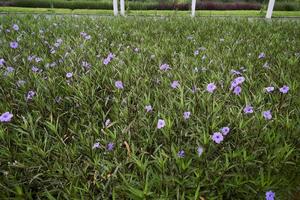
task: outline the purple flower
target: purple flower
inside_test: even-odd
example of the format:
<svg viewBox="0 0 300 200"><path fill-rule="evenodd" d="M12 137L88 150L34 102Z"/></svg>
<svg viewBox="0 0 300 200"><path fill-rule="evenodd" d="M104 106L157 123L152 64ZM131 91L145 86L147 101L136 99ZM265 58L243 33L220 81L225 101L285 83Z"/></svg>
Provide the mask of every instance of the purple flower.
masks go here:
<svg viewBox="0 0 300 200"><path fill-rule="evenodd" d="M199 50L195 50L194 53L195 56L199 54Z"/></svg>
<svg viewBox="0 0 300 200"><path fill-rule="evenodd" d="M115 85L118 89L123 89L124 87L122 81L117 81L116 80Z"/></svg>
<svg viewBox="0 0 300 200"><path fill-rule="evenodd" d="M159 119L157 124L157 128L160 129L164 127L165 125L165 121L163 119Z"/></svg>
<svg viewBox="0 0 300 200"><path fill-rule="evenodd" d="M285 85L279 89L281 93L285 94L288 93L289 89L289 87Z"/></svg>
<svg viewBox="0 0 300 200"><path fill-rule="evenodd" d="M245 79L242 75L241 77L238 77L234 79L231 83L231 87L230 90L234 89L236 87L241 84L245 81Z"/></svg>
<svg viewBox="0 0 300 200"><path fill-rule="evenodd" d="M32 69L32 71L37 73L38 72L41 70L37 67L33 66Z"/></svg>
<svg viewBox="0 0 300 200"><path fill-rule="evenodd" d="M274 200L275 198L275 193L272 191L267 191L266 194L266 200Z"/></svg>
<svg viewBox="0 0 300 200"><path fill-rule="evenodd" d="M33 100L31 99L35 96L35 92L33 91L29 91L27 94L27 95L26 99L29 100Z"/></svg>
<svg viewBox="0 0 300 200"><path fill-rule="evenodd" d="M217 88L215 84L213 83L209 83L206 88L206 89L209 93L213 93L216 88Z"/></svg>
<svg viewBox="0 0 300 200"><path fill-rule="evenodd" d="M14 71L14 68L12 67L7 67L5 72L4 75L6 76Z"/></svg>
<svg viewBox="0 0 300 200"><path fill-rule="evenodd" d="M107 127L111 124L111 120L109 119L108 118L105 122L105 127Z"/></svg>
<svg viewBox="0 0 300 200"><path fill-rule="evenodd" d="M228 134L230 130L230 128L228 127L223 127L222 129L221 127L221 132L224 136Z"/></svg>
<svg viewBox="0 0 300 200"><path fill-rule="evenodd" d="M15 24L11 27L16 31L20 30L19 29L19 26L16 24Z"/></svg>
<svg viewBox="0 0 300 200"><path fill-rule="evenodd" d="M92 148L92 149L99 148L100 148L100 143L98 142L94 144Z"/></svg>
<svg viewBox="0 0 300 200"><path fill-rule="evenodd" d="M249 105L246 105L246 106L243 110L245 114L253 113L253 107Z"/></svg>
<svg viewBox="0 0 300 200"><path fill-rule="evenodd" d="M177 154L177 155L179 158L183 158L185 155L185 154L184 150L180 150Z"/></svg>
<svg viewBox="0 0 300 200"><path fill-rule="evenodd" d="M151 105L147 105L146 107L145 105L146 112L151 112L153 109Z"/></svg>
<svg viewBox="0 0 300 200"><path fill-rule="evenodd" d="M110 59L107 59L107 58L103 60L103 64L106 65L108 65L110 61Z"/></svg>
<svg viewBox="0 0 300 200"><path fill-rule="evenodd" d="M167 64L163 64L160 66L160 70L165 71L170 70L171 69L169 65Z"/></svg>
<svg viewBox="0 0 300 200"><path fill-rule="evenodd" d="M135 48L134 51L137 52L140 50L137 48Z"/></svg>
<svg viewBox="0 0 300 200"><path fill-rule="evenodd" d="M31 61L37 56L33 55L31 56L30 54L28 57L28 61Z"/></svg>
<svg viewBox="0 0 300 200"><path fill-rule="evenodd" d="M91 66L91 64L87 63L89 62L83 61L82 64L83 67L87 69L89 69ZM109 63L105 64L106 65Z"/></svg>
<svg viewBox="0 0 300 200"><path fill-rule="evenodd" d="M201 156L204 150L202 146L199 146L197 149L198 156Z"/></svg>
<svg viewBox="0 0 300 200"><path fill-rule="evenodd" d="M263 111L263 117L267 120L273 119L272 118L271 111L269 110L265 111Z"/></svg>
<svg viewBox="0 0 300 200"><path fill-rule="evenodd" d="M180 86L179 81L174 81L171 83L171 87L174 89L178 88Z"/></svg>
<svg viewBox="0 0 300 200"><path fill-rule="evenodd" d="M37 63L43 60L42 58L38 57L36 57L35 59L35 63L36 61Z"/></svg>
<svg viewBox="0 0 300 200"><path fill-rule="evenodd" d="M258 58L261 59L265 58L265 52L264 54L263 52L259 54Z"/></svg>
<svg viewBox="0 0 300 200"><path fill-rule="evenodd" d="M13 116L14 115L9 112L6 112L4 113L0 116L0 122L10 122Z"/></svg>
<svg viewBox="0 0 300 200"><path fill-rule="evenodd" d="M73 74L72 72L68 72L66 75L67 78L70 78L74 75Z"/></svg>
<svg viewBox="0 0 300 200"><path fill-rule="evenodd" d="M5 61L2 57L0 60L0 66L3 66L5 63Z"/></svg>
<svg viewBox="0 0 300 200"><path fill-rule="evenodd" d="M266 92L271 93L273 90L274 92L274 87L270 86L271 87L266 87L265 90Z"/></svg>
<svg viewBox="0 0 300 200"><path fill-rule="evenodd" d="M113 151L115 145L113 145L115 144L111 142L107 144L107 150L109 151Z"/></svg>
<svg viewBox="0 0 300 200"><path fill-rule="evenodd" d="M14 49L18 48L18 43L15 41L11 42L10 43L10 47Z"/></svg>
<svg viewBox="0 0 300 200"><path fill-rule="evenodd" d="M213 133L213 135L211 137L214 142L218 144L222 142L224 138L222 134L220 132L217 132Z"/></svg>
<svg viewBox="0 0 300 200"><path fill-rule="evenodd" d="M240 86L236 86L234 89L233 93L236 95L239 95L241 91L242 90Z"/></svg>
<svg viewBox="0 0 300 200"><path fill-rule="evenodd" d="M190 114L192 113L188 112L184 112L183 116L185 120L189 119L190 118Z"/></svg>

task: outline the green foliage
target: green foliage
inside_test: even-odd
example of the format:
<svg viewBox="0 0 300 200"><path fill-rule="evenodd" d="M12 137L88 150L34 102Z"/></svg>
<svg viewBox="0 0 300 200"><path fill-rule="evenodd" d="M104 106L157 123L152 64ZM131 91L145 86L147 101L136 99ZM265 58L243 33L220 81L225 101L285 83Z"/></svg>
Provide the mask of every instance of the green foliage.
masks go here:
<svg viewBox="0 0 300 200"><path fill-rule="evenodd" d="M299 90L300 74L299 67L300 25L298 21L266 21L262 20L201 18L192 19L188 17L175 18L124 18L86 17L1 16L0 57L6 60L5 66L0 66L0 114L8 111L14 114L11 123L0 123L0 199L215 199L264 199L266 191L273 190L277 199L290 199L300 185L300 142L299 137L300 111ZM247 70L242 73L245 78L240 96L233 95L229 88L234 76L230 73L231 69L240 70L241 66ZM232 129L221 144L215 144L210 136L224 126L228 126ZM206 85L211 82L217 83L217 90L212 95L205 91ZM267 122L262 116L262 110L272 109L273 119ZM254 106L254 114L245 115L242 110L247 103ZM117 56L106 66L102 63L110 51ZM159 71L161 63L168 63L172 69L168 72ZM282 94L277 90L283 85L289 85L290 93ZM54 54L50 52L59 37L63 41ZM180 89L172 89L169 84L174 80L180 80ZM156 125L159 118L166 120L166 126L159 130ZM271 95L264 92L264 88L272 84L276 89ZM117 90L114 84L117 79L124 83L124 90ZM34 90L36 94L32 100L25 100L28 90ZM30 54L43 58L42 62L28 61ZM20 46L16 49L10 49L9 42L18 40ZM185 121L182 116L184 111L191 111L191 118ZM4 77L7 66L15 67L15 71ZM116 145L113 151L107 151L106 146L110 141ZM92 39L86 40L79 34L84 30ZM150 103L154 112L146 113L144 107ZM185 158L178 158L177 154L182 148L185 152ZM82 67L83 60L92 65L89 70ZM199 157L196 148L201 145L205 150ZM201 47L206 47L196 57L193 51ZM38 73L31 72L32 65L43 70ZM267 54L265 59L257 59L260 52ZM25 85L17 86L17 80L26 80ZM12 24L19 24L19 32L12 29ZM98 149L91 149L96 141L101 145ZM200 89L193 94L191 89L195 85ZM66 78L67 72L73 72L73 78ZM103 125L108 118L112 123L108 126ZM262 67L268 61L270 69Z"/></svg>

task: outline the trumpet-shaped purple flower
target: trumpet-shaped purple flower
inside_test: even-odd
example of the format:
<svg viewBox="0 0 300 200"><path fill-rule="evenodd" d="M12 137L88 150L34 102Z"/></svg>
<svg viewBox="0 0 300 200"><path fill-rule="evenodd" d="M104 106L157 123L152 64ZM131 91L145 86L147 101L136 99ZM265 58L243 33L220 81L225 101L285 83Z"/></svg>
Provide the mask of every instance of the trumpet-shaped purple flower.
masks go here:
<svg viewBox="0 0 300 200"><path fill-rule="evenodd" d="M113 145L115 144L111 142L107 144L107 150L109 151L113 151L115 145Z"/></svg>
<svg viewBox="0 0 300 200"><path fill-rule="evenodd" d="M273 90L274 92L274 87L270 86L268 87L266 87L265 90L266 92L271 93Z"/></svg>
<svg viewBox="0 0 300 200"><path fill-rule="evenodd" d="M261 59L265 58L265 52L264 54L263 52L259 54L258 58Z"/></svg>
<svg viewBox="0 0 300 200"><path fill-rule="evenodd" d="M204 150L202 146L199 146L197 149L198 156L201 156L202 155Z"/></svg>
<svg viewBox="0 0 300 200"><path fill-rule="evenodd" d="M66 75L67 78L70 78L74 75L73 74L72 72L68 72Z"/></svg>
<svg viewBox="0 0 300 200"><path fill-rule="evenodd" d="M275 198L275 193L272 191L267 191L266 194L266 200L274 200Z"/></svg>
<svg viewBox="0 0 300 200"><path fill-rule="evenodd" d="M124 89L124 87L122 81L117 81L116 80L115 85L118 89Z"/></svg>
<svg viewBox="0 0 300 200"><path fill-rule="evenodd" d="M233 91L233 92L235 95L239 95L240 94L242 89L241 88L240 86L236 86Z"/></svg>
<svg viewBox="0 0 300 200"><path fill-rule="evenodd" d="M151 105L147 105L146 107L145 105L146 112L151 112L153 109Z"/></svg>
<svg viewBox="0 0 300 200"><path fill-rule="evenodd" d="M92 148L93 149L100 148L100 143L98 142L94 144Z"/></svg>
<svg viewBox="0 0 300 200"><path fill-rule="evenodd" d="M27 99L28 100L32 100L36 93L33 91L29 91L27 94L26 100Z"/></svg>
<svg viewBox="0 0 300 200"><path fill-rule="evenodd" d="M188 112L184 112L183 116L185 120L189 119L191 114L191 113L187 111Z"/></svg>
<svg viewBox="0 0 300 200"><path fill-rule="evenodd" d="M199 54L199 50L195 50L194 53L195 57L196 56Z"/></svg>
<svg viewBox="0 0 300 200"><path fill-rule="evenodd" d="M12 67L7 67L5 72L4 75L6 76L13 72L15 69Z"/></svg>
<svg viewBox="0 0 300 200"><path fill-rule="evenodd" d="M228 134L230 132L230 128L228 127L225 127L221 128L220 132L221 130L221 132L224 136Z"/></svg>
<svg viewBox="0 0 300 200"><path fill-rule="evenodd" d="M167 64L163 64L160 66L160 70L165 71L170 70L171 69L169 65Z"/></svg>
<svg viewBox="0 0 300 200"><path fill-rule="evenodd" d="M171 83L171 87L174 89L178 88L180 86L179 81L174 81Z"/></svg>
<svg viewBox="0 0 300 200"><path fill-rule="evenodd" d="M245 81L245 79L242 75L241 77L238 77L234 79L231 83L231 87L230 90L234 89L236 87L241 84Z"/></svg>
<svg viewBox="0 0 300 200"><path fill-rule="evenodd" d="M14 115L9 112L4 112L6 113L1 114L0 118L0 122L10 122L13 116Z"/></svg>
<svg viewBox="0 0 300 200"><path fill-rule="evenodd" d="M33 72L37 73L41 70L37 67L33 66L32 69Z"/></svg>
<svg viewBox="0 0 300 200"><path fill-rule="evenodd" d="M279 89L281 93L285 94L288 93L289 89L289 87L285 85Z"/></svg>
<svg viewBox="0 0 300 200"><path fill-rule="evenodd" d="M157 128L160 129L164 127L165 125L165 121L163 119L159 119L157 124Z"/></svg>
<svg viewBox="0 0 300 200"><path fill-rule="evenodd" d="M178 157L180 158L184 158L185 157L185 153L184 150L180 150L177 154Z"/></svg>
<svg viewBox="0 0 300 200"><path fill-rule="evenodd" d="M3 66L5 63L5 61L2 57L0 60L0 66Z"/></svg>
<svg viewBox="0 0 300 200"><path fill-rule="evenodd" d="M246 106L243 110L245 114L248 114L253 113L253 107L249 105L246 105Z"/></svg>
<svg viewBox="0 0 300 200"><path fill-rule="evenodd" d="M213 135L211 137L214 142L218 144L222 142L224 138L222 134L220 132L217 132L213 133Z"/></svg>
<svg viewBox="0 0 300 200"><path fill-rule="evenodd" d="M12 42L10 42L10 47L14 49L18 48L18 42L14 41Z"/></svg>
<svg viewBox="0 0 300 200"><path fill-rule="evenodd" d="M11 27L16 31L20 30L19 29L19 26L16 24L15 24Z"/></svg>
<svg viewBox="0 0 300 200"><path fill-rule="evenodd" d="M209 83L206 88L206 89L209 93L213 93L216 88L217 88L215 84L213 83Z"/></svg>
<svg viewBox="0 0 300 200"><path fill-rule="evenodd" d="M272 115L270 110L266 110L268 111L263 111L263 117L267 120L271 120L272 119Z"/></svg>
<svg viewBox="0 0 300 200"><path fill-rule="evenodd" d="M82 64L83 67L87 69L90 69L91 65L92 64L87 63L89 62L83 61ZM109 63L105 64L106 65Z"/></svg>

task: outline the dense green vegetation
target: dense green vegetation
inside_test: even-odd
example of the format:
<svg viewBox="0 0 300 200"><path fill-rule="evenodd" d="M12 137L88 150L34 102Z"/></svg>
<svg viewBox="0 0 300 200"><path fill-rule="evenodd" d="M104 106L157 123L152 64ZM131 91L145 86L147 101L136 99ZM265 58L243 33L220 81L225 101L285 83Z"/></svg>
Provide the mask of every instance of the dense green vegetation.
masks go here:
<svg viewBox="0 0 300 200"><path fill-rule="evenodd" d="M300 111L299 93L300 73L300 25L298 21L272 21L237 19L193 19L189 17L173 18L93 18L26 16L1 16L0 78L0 89L0 199L204 199L208 200L219 199L265 199L267 194L271 200L274 192L277 199L292 199L293 194L300 189L300 141L299 137Z"/></svg>

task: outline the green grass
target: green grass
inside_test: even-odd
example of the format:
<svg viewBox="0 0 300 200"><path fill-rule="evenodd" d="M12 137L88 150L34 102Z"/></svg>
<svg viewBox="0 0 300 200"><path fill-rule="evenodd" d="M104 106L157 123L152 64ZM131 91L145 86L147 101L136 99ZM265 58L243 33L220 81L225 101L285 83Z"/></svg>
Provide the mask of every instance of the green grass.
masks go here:
<svg viewBox="0 0 300 200"><path fill-rule="evenodd" d="M32 8L10 7L0 7L0 13L18 13L47 14L75 14L98 15L113 15L113 10L104 10L82 9L77 9L73 10L69 9L61 9L39 8ZM234 10L230 11L210 11L205 10L201 11L196 11L196 16L233 16L256 17L265 17L265 11L239 11ZM188 16L191 14L190 11L158 11L152 10L148 11L146 10L144 11L130 11L127 15L134 15L157 16ZM274 11L273 14L274 17L300 17L300 11Z"/></svg>
<svg viewBox="0 0 300 200"><path fill-rule="evenodd" d="M189 17L173 18L123 18L54 16L49 19L45 16L13 16L1 16L0 55L6 62L0 69L0 113L11 112L14 116L9 123L0 122L0 199L195 199L218 200L222 199L249 200L265 199L265 193L271 190L276 193L276 199L291 199L300 186L300 142L299 138L300 120L299 84L300 80L300 23L296 20L278 20L270 21L233 18L204 18L194 20ZM230 89L231 82L238 76L231 73L232 69L240 71L245 80L241 85L242 93L236 96ZM218 145L210 136L227 125L231 130ZM206 92L207 83L216 83L217 89L212 93ZM251 114L244 114L243 109L246 105L252 105L255 111ZM262 112L271 109L272 120L263 119ZM110 52L116 55L107 65L102 64ZM291 90L283 95L278 89L287 84ZM118 79L124 83L124 89L117 89L114 84ZM158 119L165 119L166 125L161 129L157 128ZM160 67L165 62L173 69L161 72ZM180 88L172 89L170 85L175 80L179 80ZM268 86L274 86L276 90L268 94L263 89ZM19 46L15 49L10 48L10 42L18 40ZM89 41L80 35L84 31L92 37ZM111 141L116 147L109 152L106 147ZM180 149L185 151L185 157L180 159L177 155ZM148 113L144 110L146 105L152 105L153 111ZM191 112L190 118L185 120L182 114L187 111ZM36 92L32 99L27 99L29 90ZM197 150L202 145L204 153L198 157ZM13 24L18 24L20 28L17 32L12 29ZM90 62L90 68L84 67L83 62ZM32 72L32 66L38 67L39 72ZM68 72L74 73L72 78L65 77ZM28 59L33 55L42 61ZM14 67L14 71L8 74L8 67ZM263 51L266 58L257 58ZM91 148L99 141L99 148ZM192 93L193 85L199 89ZM111 122L107 127L105 123L109 118ZM199 50L199 55L194 55L194 50ZM20 85L20 79L26 82Z"/></svg>

